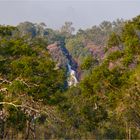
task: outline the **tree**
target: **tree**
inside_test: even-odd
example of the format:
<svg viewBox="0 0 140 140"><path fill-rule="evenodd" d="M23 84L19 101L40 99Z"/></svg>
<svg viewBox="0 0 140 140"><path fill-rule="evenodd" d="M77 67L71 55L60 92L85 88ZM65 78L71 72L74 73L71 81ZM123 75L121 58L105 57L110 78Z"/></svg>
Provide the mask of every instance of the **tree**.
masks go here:
<svg viewBox="0 0 140 140"><path fill-rule="evenodd" d="M39 123L38 119L45 115L44 122L51 122L51 125L55 125L57 121L58 123L62 122L56 118L60 115L58 115L55 106L63 100L62 94L64 90L65 73L63 69L55 69L55 64L46 49L46 44L40 44L37 39L31 38L29 43L28 38L24 37L16 36L12 36L12 33L8 26L3 28L4 35L2 33L0 44L0 88L0 137L5 138L12 137L16 139L22 139L24 138L29 139L33 134L32 138L36 138L37 134L35 130L35 126L40 124ZM22 134L22 137L15 136L18 134Z"/></svg>
<svg viewBox="0 0 140 140"><path fill-rule="evenodd" d="M26 22L28 21L21 23L16 27L19 29L19 30L21 34L21 36L30 35L28 36L35 37L36 35L36 29L34 24L30 22Z"/></svg>
<svg viewBox="0 0 140 140"><path fill-rule="evenodd" d="M61 34L62 34L66 37L68 37L66 38L70 37L75 30L73 26L72 28L72 24L74 23L70 22L64 22L66 23L62 26L60 30Z"/></svg>
<svg viewBox="0 0 140 140"><path fill-rule="evenodd" d="M36 32L37 36L42 37L44 37L46 30L46 24L42 22L40 24L36 24L35 26L36 28Z"/></svg>
<svg viewBox="0 0 140 140"><path fill-rule="evenodd" d="M121 41L119 36L113 32L114 33L111 33L110 37L109 35L108 43L108 47L112 47L119 46L120 42Z"/></svg>

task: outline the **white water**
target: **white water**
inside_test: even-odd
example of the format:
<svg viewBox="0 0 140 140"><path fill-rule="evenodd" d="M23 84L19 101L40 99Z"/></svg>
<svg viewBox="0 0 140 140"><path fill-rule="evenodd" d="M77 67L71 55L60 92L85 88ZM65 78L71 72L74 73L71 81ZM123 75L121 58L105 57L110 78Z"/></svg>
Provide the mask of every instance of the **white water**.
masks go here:
<svg viewBox="0 0 140 140"><path fill-rule="evenodd" d="M78 81L76 77L76 73L71 67L69 63L68 66L68 76L67 83L68 81L68 86L77 86L75 85L79 82Z"/></svg>

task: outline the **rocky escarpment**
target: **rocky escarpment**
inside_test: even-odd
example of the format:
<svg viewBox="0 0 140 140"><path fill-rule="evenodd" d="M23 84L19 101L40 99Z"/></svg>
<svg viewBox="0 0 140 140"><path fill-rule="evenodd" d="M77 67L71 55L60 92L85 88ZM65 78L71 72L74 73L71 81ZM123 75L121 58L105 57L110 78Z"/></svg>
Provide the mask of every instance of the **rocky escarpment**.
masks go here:
<svg viewBox="0 0 140 140"><path fill-rule="evenodd" d="M56 69L58 69L62 67L66 68L67 72L67 85L70 86L76 86L77 82L78 84L77 75L77 64L73 59L66 48L65 49L64 45L58 42L55 42L55 43L48 45L47 48L53 59L57 64L56 65Z"/></svg>
<svg viewBox="0 0 140 140"><path fill-rule="evenodd" d="M53 60L57 63L57 67L59 68L62 67L66 67L67 63L68 63L68 59L66 57L63 53L60 46L59 47L58 43L55 43L48 45L47 48L52 57Z"/></svg>
<svg viewBox="0 0 140 140"><path fill-rule="evenodd" d="M68 63L71 65L72 69L76 70L77 68L77 64L69 53L68 51L64 46L64 45L59 42L55 42L55 43L48 45L47 48L53 59L57 64L58 67L66 67Z"/></svg>

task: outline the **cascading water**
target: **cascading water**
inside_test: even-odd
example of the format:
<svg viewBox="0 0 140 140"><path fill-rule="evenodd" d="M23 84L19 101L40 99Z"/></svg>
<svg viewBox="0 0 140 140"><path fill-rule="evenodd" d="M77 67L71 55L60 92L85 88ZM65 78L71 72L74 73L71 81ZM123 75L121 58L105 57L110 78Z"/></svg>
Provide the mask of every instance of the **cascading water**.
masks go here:
<svg viewBox="0 0 140 140"><path fill-rule="evenodd" d="M70 55L68 50L64 47L64 43L58 42L53 43L55 44L51 44L47 46L47 48L49 51L54 61L58 63L57 64L55 68L56 70L60 68L58 67L67 67L67 84L69 87L73 86L77 86L75 85L79 82L78 81L76 77L76 72L77 71L73 70L77 68L77 65L75 61L74 62L71 55ZM73 64L73 68L72 66Z"/></svg>
<svg viewBox="0 0 140 140"><path fill-rule="evenodd" d="M78 81L76 77L76 72L72 69L70 64L68 62L68 77L67 82L69 87L72 86L77 86L75 85L79 82Z"/></svg>

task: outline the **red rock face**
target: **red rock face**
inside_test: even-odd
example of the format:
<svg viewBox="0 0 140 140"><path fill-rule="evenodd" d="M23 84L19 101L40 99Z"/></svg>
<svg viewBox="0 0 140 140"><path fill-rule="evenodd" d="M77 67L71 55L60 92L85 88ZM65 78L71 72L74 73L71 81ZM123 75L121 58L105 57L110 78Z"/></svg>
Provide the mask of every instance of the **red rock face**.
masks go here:
<svg viewBox="0 0 140 140"><path fill-rule="evenodd" d="M50 51L52 51L58 48L58 47L57 43L53 43L55 44L51 44L47 46L47 49Z"/></svg>
<svg viewBox="0 0 140 140"><path fill-rule="evenodd" d="M55 62L57 62L57 65L58 63L61 68L61 66L63 67L67 67L67 65L69 62L72 67L72 69L76 70L77 68L77 64L69 53L68 51L64 46L62 47L60 43L55 42L55 43L48 45L47 48L52 57Z"/></svg>
<svg viewBox="0 0 140 140"><path fill-rule="evenodd" d="M47 48L52 57L52 58L57 64L58 65L61 67L61 66L65 66L67 62L67 60L62 51L58 44L59 43L54 43L49 45L48 44Z"/></svg>
<svg viewBox="0 0 140 140"><path fill-rule="evenodd" d="M86 46L93 55L93 56L98 58L99 59L103 59L105 54L105 51L104 50L105 46L98 46L93 43L94 42L89 42L89 44L88 42Z"/></svg>
<svg viewBox="0 0 140 140"><path fill-rule="evenodd" d="M109 62L109 68L110 70L114 68L114 63L113 62Z"/></svg>

